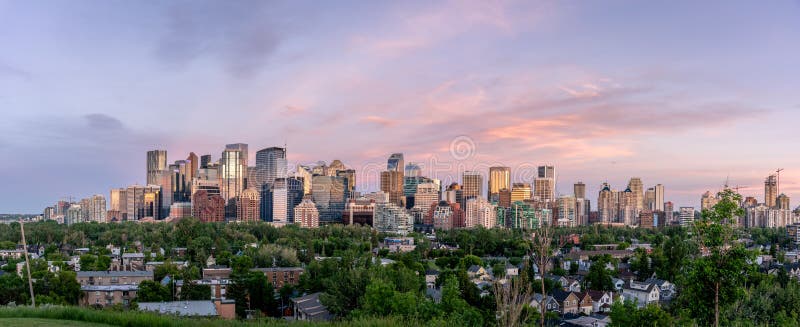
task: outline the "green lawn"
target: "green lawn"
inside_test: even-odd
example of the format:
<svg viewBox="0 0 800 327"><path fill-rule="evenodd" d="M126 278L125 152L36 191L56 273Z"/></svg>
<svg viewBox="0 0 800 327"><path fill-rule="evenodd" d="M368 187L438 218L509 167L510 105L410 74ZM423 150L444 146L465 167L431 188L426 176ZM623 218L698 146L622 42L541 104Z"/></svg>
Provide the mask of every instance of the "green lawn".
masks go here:
<svg viewBox="0 0 800 327"><path fill-rule="evenodd" d="M36 318L4 318L0 320L0 327L76 327L111 327L109 325L85 322L66 320L44 319Z"/></svg>

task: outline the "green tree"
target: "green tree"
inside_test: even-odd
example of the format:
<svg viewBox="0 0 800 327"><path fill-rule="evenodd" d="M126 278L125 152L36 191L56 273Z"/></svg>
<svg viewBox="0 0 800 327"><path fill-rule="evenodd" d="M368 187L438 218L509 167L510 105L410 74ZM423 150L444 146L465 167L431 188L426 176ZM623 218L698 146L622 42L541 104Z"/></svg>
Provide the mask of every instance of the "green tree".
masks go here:
<svg viewBox="0 0 800 327"><path fill-rule="evenodd" d="M205 285L190 283L184 283L184 285L181 289L180 296L180 300L211 300L211 290L210 285Z"/></svg>
<svg viewBox="0 0 800 327"><path fill-rule="evenodd" d="M23 279L19 277L16 273L12 274L7 273L0 276L0 305L6 305L11 302L15 302L18 304L25 304L28 300L28 292L27 285Z"/></svg>
<svg viewBox="0 0 800 327"><path fill-rule="evenodd" d="M733 224L736 218L743 215L744 211L740 206L741 196L729 189L718 192L719 202L709 210L704 210L701 215L701 219L695 223L694 229L698 243L705 249L705 254L693 260L689 266L681 294L682 303L701 323L719 326L721 305L733 303L744 294L742 286L753 267L747 262L753 256L745 249L743 244L736 241L736 236Z"/></svg>
<svg viewBox="0 0 800 327"><path fill-rule="evenodd" d="M149 280L145 280L139 284L137 294L137 298L138 302L155 302L170 301L172 300L171 291L167 286L163 286L158 282Z"/></svg>
<svg viewBox="0 0 800 327"><path fill-rule="evenodd" d="M609 258L605 256L597 256L593 261L585 280L589 288L589 289L601 291L613 291L614 287L611 272L605 267L609 262Z"/></svg>
<svg viewBox="0 0 800 327"><path fill-rule="evenodd" d="M636 305L630 301L626 301L623 303L615 302L612 306L610 316L611 320L610 327L664 327L673 326L673 319L669 314L656 305L649 305L639 310Z"/></svg>

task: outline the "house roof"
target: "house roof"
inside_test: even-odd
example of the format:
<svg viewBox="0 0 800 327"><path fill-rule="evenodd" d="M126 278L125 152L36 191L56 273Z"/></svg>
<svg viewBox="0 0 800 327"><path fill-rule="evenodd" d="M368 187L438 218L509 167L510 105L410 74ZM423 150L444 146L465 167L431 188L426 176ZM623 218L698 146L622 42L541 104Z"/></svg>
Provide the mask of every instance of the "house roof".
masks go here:
<svg viewBox="0 0 800 327"><path fill-rule="evenodd" d="M553 298L557 300L558 302L562 302L568 298L574 292L567 292L562 290L558 290L558 289L552 292L552 294Z"/></svg>
<svg viewBox="0 0 800 327"><path fill-rule="evenodd" d="M77 277L152 277L154 276L152 271L77 271Z"/></svg>
<svg viewBox="0 0 800 327"><path fill-rule="evenodd" d="M603 298L606 294L606 292L600 291L590 290L586 292L592 297L593 301L598 301Z"/></svg>
<svg viewBox="0 0 800 327"><path fill-rule="evenodd" d="M645 280L645 283L650 283L655 284L659 286L663 286L664 284L669 283L668 281L660 279L654 278L649 278Z"/></svg>
<svg viewBox="0 0 800 327"><path fill-rule="evenodd" d="M161 302L142 302L138 303L138 308L143 311L153 311L165 314L175 314L181 316L216 316L218 315L215 304L209 300L203 301L183 301Z"/></svg>
<svg viewBox="0 0 800 327"><path fill-rule="evenodd" d="M473 265L469 267L467 271L473 273L477 273L483 267L481 267L477 265Z"/></svg>
<svg viewBox="0 0 800 327"><path fill-rule="evenodd" d="M432 269L428 269L430 270L426 270L425 274L428 275L438 276L439 275L439 271Z"/></svg>
<svg viewBox="0 0 800 327"><path fill-rule="evenodd" d="M319 319L328 320L332 316L325 306L320 302L319 297L322 293L319 292L311 294L305 296L291 299L297 309L303 312L307 315L313 320Z"/></svg>
<svg viewBox="0 0 800 327"><path fill-rule="evenodd" d="M305 270L301 267L272 267L268 268L254 268L250 269L250 271L271 272L277 272L298 271L303 271Z"/></svg>
<svg viewBox="0 0 800 327"><path fill-rule="evenodd" d="M138 285L123 284L121 285L89 285L81 286L81 291L138 291Z"/></svg>

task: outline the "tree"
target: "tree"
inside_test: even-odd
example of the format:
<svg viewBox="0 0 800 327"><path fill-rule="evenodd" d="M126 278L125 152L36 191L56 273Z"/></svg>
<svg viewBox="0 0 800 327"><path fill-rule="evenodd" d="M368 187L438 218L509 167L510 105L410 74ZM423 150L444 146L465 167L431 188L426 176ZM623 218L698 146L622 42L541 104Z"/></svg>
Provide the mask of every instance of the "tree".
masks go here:
<svg viewBox="0 0 800 327"><path fill-rule="evenodd" d="M718 193L719 202L710 209L702 212L701 219L695 222L694 228L698 244L704 248L704 255L697 258L692 262L686 275L687 281L681 294L688 309L703 323L712 324L717 327L720 325L720 303L732 303L744 293L740 286L746 280L748 271L753 268L747 262L751 255L744 247L742 243L736 241L735 231L732 225L736 218L743 215L744 211L740 206L741 196L730 189L726 189ZM714 308L710 312L707 308Z"/></svg>
<svg viewBox="0 0 800 327"><path fill-rule="evenodd" d="M169 288L162 285L158 282L149 280L146 280L139 283L137 294L137 300L140 302L158 302L171 301L172 299L171 293Z"/></svg>
<svg viewBox="0 0 800 327"><path fill-rule="evenodd" d="M609 259L605 256L597 256L593 262L585 279L589 289L601 291L614 291L614 286L611 273L606 267Z"/></svg>
<svg viewBox="0 0 800 327"><path fill-rule="evenodd" d="M537 266L541 277L540 279L541 293L546 296L545 281L548 267L554 256L554 252L559 250L565 243L565 239L560 239L555 248L553 246L554 241L553 236L553 231L551 226L545 223L541 226L537 232L533 234L533 256L534 262ZM547 312L546 307L546 301L542 301L539 312ZM541 315L540 322L542 327L545 327L545 315Z"/></svg>
<svg viewBox="0 0 800 327"><path fill-rule="evenodd" d="M576 262L574 261L570 263L569 274L571 275L576 275L579 269L579 264Z"/></svg>
<svg viewBox="0 0 800 327"><path fill-rule="evenodd" d="M494 295L496 303L496 314L499 325L509 327L520 326L525 320L524 313L531 295L531 285L522 276L508 280L505 284L498 282L494 282Z"/></svg>
<svg viewBox="0 0 800 327"><path fill-rule="evenodd" d="M656 305L649 305L639 310L634 302L626 301L623 303L615 302L612 306L610 316L611 320L610 327L660 327L667 327L673 325L673 319L669 314Z"/></svg>
<svg viewBox="0 0 800 327"><path fill-rule="evenodd" d="M28 300L27 293L28 295L27 285L24 280L15 273L13 274L5 273L7 274L0 275L0 305L7 305L11 302L15 302L18 304L25 304Z"/></svg>
<svg viewBox="0 0 800 327"><path fill-rule="evenodd" d="M210 285L206 285L191 283L184 283L184 285L181 289L180 296L180 300L211 300L211 290Z"/></svg>

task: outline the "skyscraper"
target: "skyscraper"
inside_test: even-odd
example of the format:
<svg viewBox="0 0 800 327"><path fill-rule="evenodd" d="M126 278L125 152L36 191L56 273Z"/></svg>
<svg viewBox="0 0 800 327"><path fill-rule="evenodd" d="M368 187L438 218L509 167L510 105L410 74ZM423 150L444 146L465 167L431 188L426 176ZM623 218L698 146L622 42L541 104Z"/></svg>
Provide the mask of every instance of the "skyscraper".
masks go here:
<svg viewBox="0 0 800 327"><path fill-rule="evenodd" d="M200 167L198 168L208 168L208 167L211 162L211 156L210 154L208 155L202 155L200 159Z"/></svg>
<svg viewBox="0 0 800 327"><path fill-rule="evenodd" d="M110 190L110 211L116 211L120 216L121 220L126 220L127 216L127 188L116 188Z"/></svg>
<svg viewBox="0 0 800 327"><path fill-rule="evenodd" d="M483 179L480 172L474 171L464 171L462 177L462 193L464 201L473 198L481 197L483 192ZM461 203L463 209L466 205L466 203Z"/></svg>
<svg viewBox="0 0 800 327"><path fill-rule="evenodd" d="M664 205L665 201L664 200L665 193L664 186L661 184L657 184L655 187L655 210L658 211L666 211Z"/></svg>
<svg viewBox="0 0 800 327"><path fill-rule="evenodd" d="M576 198L572 196L560 196L556 201L558 210L557 213L558 214L556 222L558 227L573 227L577 226L576 207Z"/></svg>
<svg viewBox="0 0 800 327"><path fill-rule="evenodd" d="M396 171L402 173L400 174L404 173L404 167L405 169L404 161L404 157L402 153L394 153L392 154L391 154L387 162L387 171Z"/></svg>
<svg viewBox="0 0 800 327"><path fill-rule="evenodd" d="M293 209L294 213L294 223L299 225L302 228L315 228L319 227L319 212L316 206L309 196L301 200L303 201Z"/></svg>
<svg viewBox="0 0 800 327"><path fill-rule="evenodd" d="M247 161L246 145L237 144L227 145L225 150L222 153L219 170L220 189L221 195L229 206L233 200L240 195L245 188L246 184L247 168ZM229 217L235 216L229 211L226 215Z"/></svg>
<svg viewBox="0 0 800 327"><path fill-rule="evenodd" d="M511 197L510 202L512 203L517 202L521 202L530 199L532 195L532 191L530 183L513 183L511 191Z"/></svg>
<svg viewBox="0 0 800 327"><path fill-rule="evenodd" d="M356 189L356 173L354 169L342 169L336 171L335 176L344 178L346 186L346 196L347 198L351 197L354 193Z"/></svg>
<svg viewBox="0 0 800 327"><path fill-rule="evenodd" d="M127 206L127 221L137 221L146 217L152 217L155 219L159 219L160 203L159 204L161 187L156 185L148 185L146 186L134 185L128 187L126 191L127 198L126 202Z"/></svg>
<svg viewBox="0 0 800 327"><path fill-rule="evenodd" d="M490 167L489 170L488 193L488 200L496 202L499 200L499 196L500 190L505 189L511 189L510 168L508 167L499 167Z"/></svg>
<svg viewBox="0 0 800 327"><path fill-rule="evenodd" d="M682 227L687 227L693 224L694 220L694 211L695 213L694 207L681 207L680 210L680 223Z"/></svg>
<svg viewBox="0 0 800 327"><path fill-rule="evenodd" d="M90 198L89 209L88 213L89 221L98 222L106 222L106 200L104 196L97 194L99 195L94 195Z"/></svg>
<svg viewBox="0 0 800 327"><path fill-rule="evenodd" d="M260 189L263 184L267 183L271 183L278 178L287 178L287 170L286 149L278 147L271 147L260 150L256 153L256 163L253 181L248 181L248 187L253 187Z"/></svg>
<svg viewBox="0 0 800 327"><path fill-rule="evenodd" d="M147 152L147 160L146 164L147 170L147 177L146 179L147 185L153 185L157 184L159 171L166 170L167 168L167 150L152 150Z"/></svg>
<svg viewBox="0 0 800 327"><path fill-rule="evenodd" d="M605 224L613 222L615 220L617 211L614 197L614 193L608 183L603 183L599 192L597 205L598 207L598 213L600 222Z"/></svg>
<svg viewBox="0 0 800 327"><path fill-rule="evenodd" d="M644 208L644 195L643 184L641 178L637 177L633 177L629 180L628 187L633 194L635 207L638 211L642 211ZM638 217L638 212L637 215Z"/></svg>
<svg viewBox="0 0 800 327"><path fill-rule="evenodd" d="M254 188L245 189L237 198L236 202L237 216L236 214L237 221L251 222L260 220L260 193Z"/></svg>
<svg viewBox="0 0 800 327"><path fill-rule="evenodd" d="M718 198L709 191L706 191L701 197L701 211L705 210L709 210L715 205L716 205L719 200Z"/></svg>
<svg viewBox="0 0 800 327"><path fill-rule="evenodd" d="M575 198L582 199L580 198L585 198L586 192L586 185L582 182L578 182L574 184L574 194Z"/></svg>
<svg viewBox="0 0 800 327"><path fill-rule="evenodd" d="M271 183L272 187L272 203L271 207L272 211L271 218L272 216L272 223L278 225L284 225L289 222L288 215L289 206L288 205L288 192L286 178L277 178Z"/></svg>
<svg viewBox="0 0 800 327"><path fill-rule="evenodd" d="M376 203L373 221L373 226L378 232L405 235L413 231L413 217L403 208L392 203Z"/></svg>
<svg viewBox="0 0 800 327"><path fill-rule="evenodd" d="M777 198L777 209L786 210L791 210L790 203L790 198L786 195L782 193Z"/></svg>
<svg viewBox="0 0 800 327"><path fill-rule="evenodd" d="M399 206L404 206L404 180L403 173L395 170L382 171L380 177L380 190L389 195L389 202L393 203Z"/></svg>
<svg viewBox="0 0 800 327"><path fill-rule="evenodd" d="M546 202L555 201L555 183L556 175L554 166L550 165L538 166L538 172L537 176L534 180L534 197L538 198L541 201Z"/></svg>
<svg viewBox="0 0 800 327"><path fill-rule="evenodd" d="M219 194L210 194L205 190L200 189L195 192L192 197L192 215L203 222L223 222L225 214L225 201Z"/></svg>
<svg viewBox="0 0 800 327"><path fill-rule="evenodd" d="M465 228L472 228L480 226L489 229L495 227L497 222L495 206L482 197L468 199L466 202L465 213Z"/></svg>
<svg viewBox="0 0 800 327"><path fill-rule="evenodd" d="M333 176L323 176L319 175L313 177L312 188L312 198L318 209L320 217L320 223L327 223L340 222L345 205L345 185L344 178Z"/></svg>
<svg viewBox="0 0 800 327"><path fill-rule="evenodd" d="M651 211L656 210L656 196L655 187L649 187L645 192L644 200L645 204L644 208L645 210L649 210Z"/></svg>
<svg viewBox="0 0 800 327"><path fill-rule="evenodd" d="M768 176L765 180L765 198L764 202L768 208L772 208L777 207L777 202L776 204L778 194L777 193L777 176L774 174Z"/></svg>
<svg viewBox="0 0 800 327"><path fill-rule="evenodd" d="M191 187L191 181L197 176L199 167L199 161L198 157L194 152L190 152L186 159L187 165L187 174L186 178L188 187Z"/></svg>
<svg viewBox="0 0 800 327"><path fill-rule="evenodd" d="M405 174L404 172L405 177L421 177L422 175L422 170L419 164L411 162L409 162L405 167Z"/></svg>

